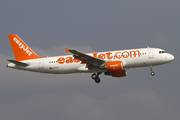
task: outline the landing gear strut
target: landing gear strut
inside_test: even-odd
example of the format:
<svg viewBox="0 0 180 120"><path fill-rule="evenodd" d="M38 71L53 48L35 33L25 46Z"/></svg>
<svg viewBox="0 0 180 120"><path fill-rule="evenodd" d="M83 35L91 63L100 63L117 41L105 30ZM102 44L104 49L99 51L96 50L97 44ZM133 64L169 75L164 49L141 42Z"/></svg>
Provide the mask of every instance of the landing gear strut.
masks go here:
<svg viewBox="0 0 180 120"><path fill-rule="evenodd" d="M102 73L97 73L97 76L94 72L91 76L93 80L94 79L96 83L100 83L100 81L99 74L100 74Z"/></svg>
<svg viewBox="0 0 180 120"><path fill-rule="evenodd" d="M151 74L153 76L155 75L155 71L154 73L152 69L153 67L154 66L150 66Z"/></svg>

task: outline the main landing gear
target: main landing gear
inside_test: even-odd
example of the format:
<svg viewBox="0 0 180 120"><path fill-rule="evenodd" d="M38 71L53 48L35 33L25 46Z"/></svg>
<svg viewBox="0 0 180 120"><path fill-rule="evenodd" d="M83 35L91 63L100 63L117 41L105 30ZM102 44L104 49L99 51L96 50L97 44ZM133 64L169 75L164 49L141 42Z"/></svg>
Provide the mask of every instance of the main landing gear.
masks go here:
<svg viewBox="0 0 180 120"><path fill-rule="evenodd" d="M93 80L95 80L96 83L100 83L100 81L99 74L100 74L102 73L97 73L97 76L94 72L91 76Z"/></svg>
<svg viewBox="0 0 180 120"><path fill-rule="evenodd" d="M153 67L154 66L150 66L151 74L153 76L155 75L155 71L154 73L152 69Z"/></svg>

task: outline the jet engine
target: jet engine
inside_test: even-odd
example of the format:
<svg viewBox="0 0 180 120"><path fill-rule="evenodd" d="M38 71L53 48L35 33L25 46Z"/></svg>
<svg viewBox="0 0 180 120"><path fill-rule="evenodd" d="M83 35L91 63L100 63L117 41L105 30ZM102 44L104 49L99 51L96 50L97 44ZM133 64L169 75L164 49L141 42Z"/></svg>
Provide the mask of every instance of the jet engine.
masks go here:
<svg viewBox="0 0 180 120"><path fill-rule="evenodd" d="M111 71L104 72L105 75L111 75L113 77L123 77L127 75L127 72L124 68L123 70Z"/></svg>
<svg viewBox="0 0 180 120"><path fill-rule="evenodd" d="M119 70L119 71L123 70L123 66L122 61L113 61L115 62L110 62L104 63L104 64L100 66L100 68L107 69L109 71L115 71Z"/></svg>

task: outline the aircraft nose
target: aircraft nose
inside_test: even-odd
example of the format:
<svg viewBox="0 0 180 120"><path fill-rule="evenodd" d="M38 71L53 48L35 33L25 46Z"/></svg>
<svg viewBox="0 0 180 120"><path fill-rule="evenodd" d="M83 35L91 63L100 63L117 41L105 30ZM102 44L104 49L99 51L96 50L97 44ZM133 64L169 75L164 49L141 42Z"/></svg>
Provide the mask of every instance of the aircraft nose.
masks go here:
<svg viewBox="0 0 180 120"><path fill-rule="evenodd" d="M170 54L168 58L171 62L172 61L174 60L174 56Z"/></svg>

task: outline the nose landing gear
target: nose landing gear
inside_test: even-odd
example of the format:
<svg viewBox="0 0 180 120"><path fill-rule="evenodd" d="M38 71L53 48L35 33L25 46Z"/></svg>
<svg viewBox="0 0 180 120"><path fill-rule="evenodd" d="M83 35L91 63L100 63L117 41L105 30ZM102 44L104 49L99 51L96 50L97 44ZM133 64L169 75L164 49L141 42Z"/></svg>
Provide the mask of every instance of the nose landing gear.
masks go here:
<svg viewBox="0 0 180 120"><path fill-rule="evenodd" d="M100 81L99 74L100 74L102 73L97 73L97 76L94 72L91 76L93 80L94 79L96 83L100 83Z"/></svg>
<svg viewBox="0 0 180 120"><path fill-rule="evenodd" d="M152 68L154 67L152 66L150 66L151 74L153 76L155 75L155 71L154 73Z"/></svg>

